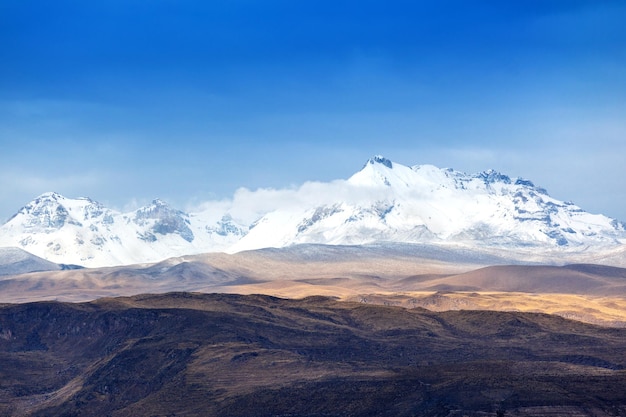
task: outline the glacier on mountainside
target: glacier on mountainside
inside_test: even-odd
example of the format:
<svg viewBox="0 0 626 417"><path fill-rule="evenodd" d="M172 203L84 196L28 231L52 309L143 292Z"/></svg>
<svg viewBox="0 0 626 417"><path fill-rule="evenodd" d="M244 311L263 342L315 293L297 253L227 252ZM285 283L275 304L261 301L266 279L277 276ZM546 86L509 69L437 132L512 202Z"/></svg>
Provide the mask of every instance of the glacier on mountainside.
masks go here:
<svg viewBox="0 0 626 417"><path fill-rule="evenodd" d="M328 182L308 182L295 189L279 190L239 190L230 201L210 202L189 213L176 209L157 199L147 206L128 213L112 210L88 198L69 199L56 193L45 193L26 205L0 228L0 246L17 247L56 263L104 266L158 261L170 257L218 251L234 252L269 247L282 247L298 244L356 245L386 243L423 243L474 247L571 252L594 251L619 248L626 242L626 231L623 223L600 214L590 214L572 203L560 201L549 196L546 190L523 178L513 178L493 170L472 174L426 165L406 166L376 155L367 161L362 169L347 179Z"/></svg>

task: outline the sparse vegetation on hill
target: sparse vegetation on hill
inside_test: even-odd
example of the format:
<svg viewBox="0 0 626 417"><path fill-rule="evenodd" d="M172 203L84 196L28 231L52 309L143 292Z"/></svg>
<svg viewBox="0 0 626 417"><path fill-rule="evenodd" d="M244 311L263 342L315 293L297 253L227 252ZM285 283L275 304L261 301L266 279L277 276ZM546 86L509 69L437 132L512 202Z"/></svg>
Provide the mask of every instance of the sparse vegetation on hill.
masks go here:
<svg viewBox="0 0 626 417"><path fill-rule="evenodd" d="M257 295L171 293L99 300L80 304L49 302L3 306L0 310L0 415L21 416L201 416L385 416L543 416L547 415L596 416L626 415L626 398L622 392L626 382L626 330L598 327L543 314L481 311L452 311L443 313L343 302L323 297L289 300Z"/></svg>

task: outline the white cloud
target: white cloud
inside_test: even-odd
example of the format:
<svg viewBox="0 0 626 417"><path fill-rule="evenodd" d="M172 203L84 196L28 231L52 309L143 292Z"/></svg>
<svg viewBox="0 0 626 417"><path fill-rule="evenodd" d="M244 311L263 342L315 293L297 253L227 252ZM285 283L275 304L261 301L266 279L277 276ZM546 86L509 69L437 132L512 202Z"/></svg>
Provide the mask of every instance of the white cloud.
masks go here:
<svg viewBox="0 0 626 417"><path fill-rule="evenodd" d="M267 213L279 209L287 211L295 211L326 204L333 204L339 201L346 201L355 203L368 202L377 198L384 199L389 191L386 187L370 187L356 186L345 180L335 180L330 182L306 182L300 186L282 189L264 188L253 190L245 188L239 188L234 194L232 198L205 202L196 206L191 211L203 212L207 216L215 217L224 213L228 213L236 220L244 224L250 224Z"/></svg>

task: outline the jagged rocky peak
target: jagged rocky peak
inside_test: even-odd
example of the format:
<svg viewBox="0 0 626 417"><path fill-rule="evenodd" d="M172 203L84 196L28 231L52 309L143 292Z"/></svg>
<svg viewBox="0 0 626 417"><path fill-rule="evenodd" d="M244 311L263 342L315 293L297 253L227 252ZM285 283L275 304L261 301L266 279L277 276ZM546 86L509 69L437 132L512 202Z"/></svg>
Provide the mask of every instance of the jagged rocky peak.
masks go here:
<svg viewBox="0 0 626 417"><path fill-rule="evenodd" d="M114 221L113 212L100 203L92 200L88 198L80 199L87 203L84 207L84 213L83 217L85 221L92 219L102 218L103 223L108 224L112 224Z"/></svg>
<svg viewBox="0 0 626 417"><path fill-rule="evenodd" d="M20 215L26 218L25 223L32 227L37 226L47 228L61 228L67 223L81 226L81 222L95 219L102 218L105 223L111 223L113 220L113 212L105 207L101 204L87 197L82 197L74 199L67 198L56 192L47 192L39 196L19 210L8 222Z"/></svg>
<svg viewBox="0 0 626 417"><path fill-rule="evenodd" d="M47 192L43 193L34 200L34 201L38 202L39 201L45 201L49 200L56 201L63 199L65 199L65 197L60 194L56 192Z"/></svg>
<svg viewBox="0 0 626 417"><path fill-rule="evenodd" d="M548 193L546 189L538 186L533 183L532 181L522 178L517 178L515 182L515 185L532 189L538 193L548 195Z"/></svg>
<svg viewBox="0 0 626 417"><path fill-rule="evenodd" d="M369 159L365 165L366 166L369 164L381 164L386 167L390 169L393 169L393 165L392 161L388 159L381 155L376 155Z"/></svg>
<svg viewBox="0 0 626 417"><path fill-rule="evenodd" d="M189 217L187 213L173 208L166 202L160 199L155 199L148 205L140 208L135 211L135 222L140 223L146 220L163 220L175 217L185 219Z"/></svg>
<svg viewBox="0 0 626 417"><path fill-rule="evenodd" d="M351 176L348 180L349 184L360 186L378 186L382 185L391 188L396 187L405 188L410 186L411 178L414 174L409 167L400 164L394 163L390 160L380 155L376 155L368 160L360 171Z"/></svg>
<svg viewBox="0 0 626 417"><path fill-rule="evenodd" d="M23 210L31 210L36 209L40 207L49 207L58 205L63 203L66 198L58 193L54 192L47 192L40 195L33 200L21 209Z"/></svg>
<svg viewBox="0 0 626 417"><path fill-rule="evenodd" d="M172 234L177 234L189 242L193 241L194 235L192 231L189 227L189 215L182 211L171 208L165 201L158 199L154 199L150 205L139 209L135 213L134 222L139 225L146 225L148 221L154 221L150 232L163 235ZM156 241L155 235L149 233L141 238L147 241Z"/></svg>
<svg viewBox="0 0 626 417"><path fill-rule="evenodd" d="M68 210L64 205L66 198L55 192L47 192L39 196L19 210L18 213L9 220L10 221L20 214L26 217L25 225L30 228L58 229L64 226L67 222L74 223L71 219Z"/></svg>
<svg viewBox="0 0 626 417"><path fill-rule="evenodd" d="M23 210L30 210L42 207L55 207L59 205L65 206L69 208L73 206L85 207L89 206L96 207L103 207L101 204L87 197L81 197L74 199L68 198L56 192L47 192L40 195L21 209Z"/></svg>
<svg viewBox="0 0 626 417"><path fill-rule="evenodd" d="M476 177L483 180L485 184L491 184L499 182L506 184L511 184L511 180L509 176L503 174L493 169L489 169L479 173Z"/></svg>
<svg viewBox="0 0 626 417"><path fill-rule="evenodd" d="M160 199L154 199L148 206L142 207L137 210L135 215L136 219L158 219L168 215L175 211L164 201Z"/></svg>

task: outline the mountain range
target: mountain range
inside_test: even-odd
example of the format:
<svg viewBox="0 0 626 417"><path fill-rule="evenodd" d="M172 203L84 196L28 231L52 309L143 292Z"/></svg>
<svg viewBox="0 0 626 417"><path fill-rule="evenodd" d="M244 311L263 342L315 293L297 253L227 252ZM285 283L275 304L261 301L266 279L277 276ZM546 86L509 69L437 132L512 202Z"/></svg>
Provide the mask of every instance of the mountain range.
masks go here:
<svg viewBox="0 0 626 417"><path fill-rule="evenodd" d="M211 202L191 212L179 210L158 199L144 207L125 213L109 208L89 198L70 199L53 192L43 194L24 206L0 228L0 247L17 247L56 264L73 264L91 267L153 262L171 257L222 251L230 253L268 247L285 247L297 244L361 245L372 244L409 243L512 251L524 254L534 253L585 254L621 250L626 242L626 226L621 222L600 214L591 214L570 202L564 202L550 197L546 190L523 178L513 178L492 170L471 174L429 165L405 166L376 155L367 161L363 168L346 180L327 182L309 182L294 190L239 190L231 201Z"/></svg>
<svg viewBox="0 0 626 417"><path fill-rule="evenodd" d="M329 182L308 182L294 189L238 190L231 200L209 202L186 212L159 200L133 211L120 212L88 198L73 199L47 192L28 203L0 228L0 414L10 416L86 415L379 415L470 416L624 415L626 308L626 227L621 222L550 197L546 190L523 178L513 178L492 170L472 175L428 165L405 166L376 155L348 179Z"/></svg>

